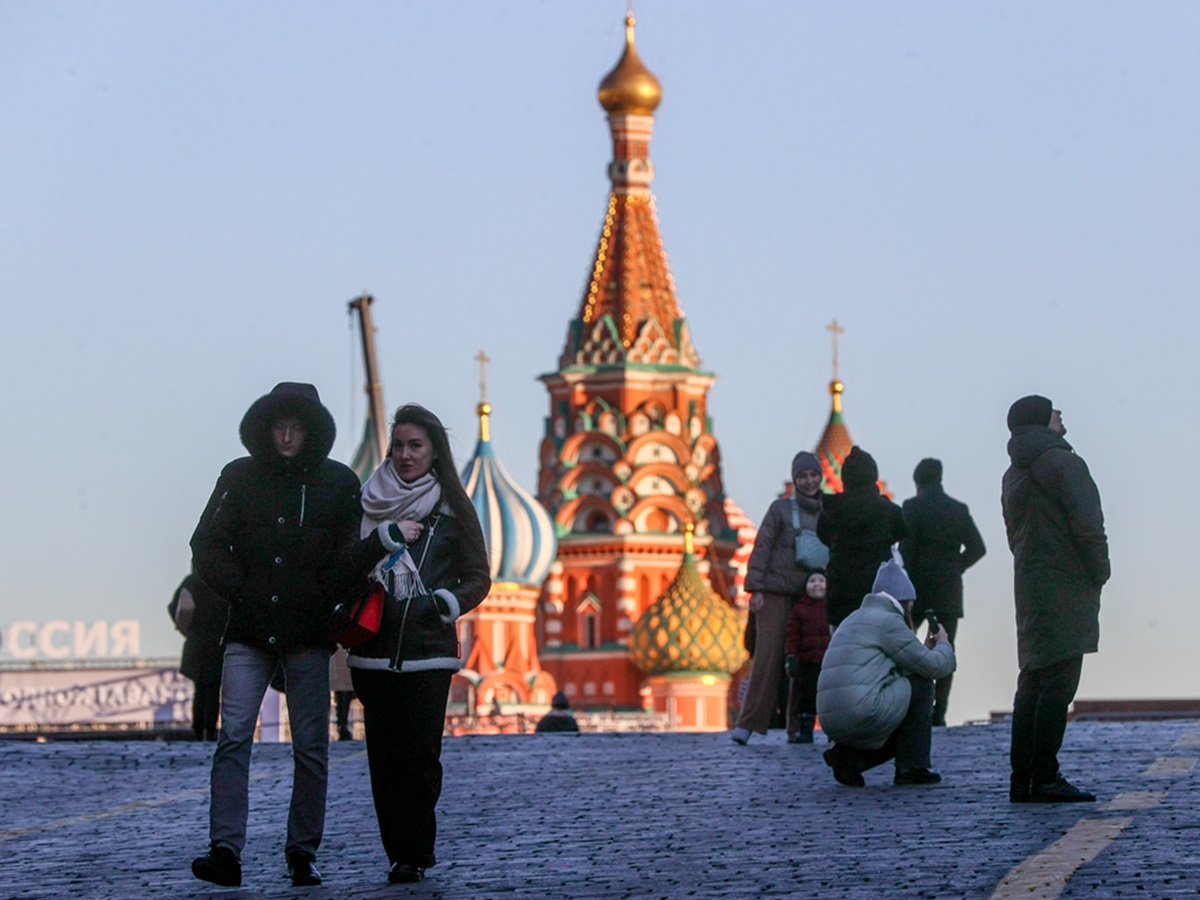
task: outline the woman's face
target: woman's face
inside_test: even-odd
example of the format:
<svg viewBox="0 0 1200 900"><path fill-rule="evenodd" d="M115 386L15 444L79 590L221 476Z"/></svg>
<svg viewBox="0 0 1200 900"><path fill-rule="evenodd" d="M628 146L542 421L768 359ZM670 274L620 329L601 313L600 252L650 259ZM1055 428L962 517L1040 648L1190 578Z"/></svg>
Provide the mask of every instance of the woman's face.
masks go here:
<svg viewBox="0 0 1200 900"><path fill-rule="evenodd" d="M799 472L794 479L794 485L798 493L808 496L814 496L819 492L822 479L822 473L812 469Z"/></svg>
<svg viewBox="0 0 1200 900"><path fill-rule="evenodd" d="M810 576L806 584L806 592L811 599L821 600L825 599L827 583L825 575L817 573Z"/></svg>
<svg viewBox="0 0 1200 900"><path fill-rule="evenodd" d="M433 448L426 429L417 424L399 424L394 428L392 436L391 459L396 472L403 481L410 483L422 477L431 470L433 459Z"/></svg>

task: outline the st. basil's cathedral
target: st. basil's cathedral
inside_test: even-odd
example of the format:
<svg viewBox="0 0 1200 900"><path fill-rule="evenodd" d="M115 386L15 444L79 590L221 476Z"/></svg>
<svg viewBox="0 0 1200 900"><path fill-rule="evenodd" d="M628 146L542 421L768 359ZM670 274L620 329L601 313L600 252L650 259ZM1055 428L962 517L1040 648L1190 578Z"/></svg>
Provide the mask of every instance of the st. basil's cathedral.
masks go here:
<svg viewBox="0 0 1200 900"><path fill-rule="evenodd" d="M459 620L464 668L455 678L451 703L485 712L492 704L544 709L557 689L566 693L576 711L641 710L658 712L676 729L726 729L731 681L748 660L741 640L747 600L741 589L757 529L723 488L720 450L706 396L717 376L704 370L678 299L661 238L650 184L655 172L648 150L662 87L636 54L633 15L627 15L624 53L598 87L612 137L607 208L584 292L554 370L540 377L550 396L540 448L536 498L511 479L489 441L491 406L483 397L479 406L479 441L462 477L478 511L489 549L493 587L485 603ZM852 445L840 412L842 390L835 366L831 417L817 448L828 490L840 490L840 463Z"/></svg>

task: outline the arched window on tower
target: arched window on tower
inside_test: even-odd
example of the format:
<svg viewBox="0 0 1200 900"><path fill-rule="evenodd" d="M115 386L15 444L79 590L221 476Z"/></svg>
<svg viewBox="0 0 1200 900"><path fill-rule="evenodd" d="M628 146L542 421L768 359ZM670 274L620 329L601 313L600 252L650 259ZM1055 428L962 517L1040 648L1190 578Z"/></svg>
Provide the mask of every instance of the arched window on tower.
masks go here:
<svg viewBox="0 0 1200 900"><path fill-rule="evenodd" d="M612 529L612 524L607 514L602 511L594 511L587 516L585 528L587 533L595 533L600 534L611 533Z"/></svg>
<svg viewBox="0 0 1200 900"><path fill-rule="evenodd" d="M599 647L601 642L600 625L600 615L601 609L599 601L595 594L588 592L577 608L578 638L578 644L581 650L594 649Z"/></svg>

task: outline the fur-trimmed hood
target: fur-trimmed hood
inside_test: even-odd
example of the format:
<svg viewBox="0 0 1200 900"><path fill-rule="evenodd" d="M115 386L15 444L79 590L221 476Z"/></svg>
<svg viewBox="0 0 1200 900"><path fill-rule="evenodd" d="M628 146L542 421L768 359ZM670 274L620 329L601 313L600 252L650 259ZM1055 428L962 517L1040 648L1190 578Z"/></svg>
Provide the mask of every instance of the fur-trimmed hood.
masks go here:
<svg viewBox="0 0 1200 900"><path fill-rule="evenodd" d="M276 466L282 463L308 470L322 462L328 457L336 437L336 425L330 412L322 404L315 386L305 383L283 382L276 385L269 394L262 396L251 405L240 423L239 432L241 441L254 459L261 463ZM274 422L284 417L300 419L307 431L304 446L294 460L287 460L275 452L271 432Z"/></svg>

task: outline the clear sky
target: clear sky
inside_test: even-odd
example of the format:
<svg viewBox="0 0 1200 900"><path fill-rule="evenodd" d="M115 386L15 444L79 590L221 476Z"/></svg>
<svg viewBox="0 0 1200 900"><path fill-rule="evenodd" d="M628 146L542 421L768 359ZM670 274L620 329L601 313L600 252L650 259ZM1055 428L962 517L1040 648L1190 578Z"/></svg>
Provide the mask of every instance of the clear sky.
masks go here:
<svg viewBox="0 0 1200 900"><path fill-rule="evenodd" d="M139 618L146 656L179 651L163 607L189 565L188 538L223 463L242 454L236 427L246 407L279 380L314 381L340 426L334 455L348 460L363 428L362 362L345 303L364 289L373 292L386 406L422 401L451 425L461 462L475 446L478 350L489 353L494 446L516 479L532 490L548 395L535 377L553 369L582 293L606 205L609 134L594 89L622 51L624 2L0 2L0 404L6 424L0 543L0 622ZM638 49L665 91L651 148L662 236L703 364L721 377L709 395L729 493L757 522L784 481L794 451L815 445L829 413L830 319L846 327L840 351L847 423L900 500L912 495L911 469L923 455L943 458L947 491L970 505L990 552L968 575L952 721L1009 708L1016 675L1010 568L998 503L1010 401L1032 391L1052 398L1103 493L1115 575L1103 594L1101 653L1085 662L1081 698L1198 696L1200 602L1192 595L1200 483L1192 467L1168 461L1200 445L1196 298L1200 272L1200 7L1191 2L762 3L638 0Z"/></svg>

